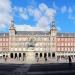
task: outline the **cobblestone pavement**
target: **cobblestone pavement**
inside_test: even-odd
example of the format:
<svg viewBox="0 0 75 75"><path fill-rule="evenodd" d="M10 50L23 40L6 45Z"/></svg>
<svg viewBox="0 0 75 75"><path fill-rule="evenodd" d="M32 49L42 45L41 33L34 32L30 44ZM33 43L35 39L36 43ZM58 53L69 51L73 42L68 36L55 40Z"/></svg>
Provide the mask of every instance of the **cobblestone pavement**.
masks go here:
<svg viewBox="0 0 75 75"><path fill-rule="evenodd" d="M43 63L43 64L48 63L68 63L68 60L62 59L61 59L57 61L57 59L47 59L47 61L44 60L46 59L41 59L43 58L39 59L38 63L36 59L34 63L38 64ZM11 63L20 64L24 64L29 63L31 62L26 62L26 60L22 61L24 60L14 59L10 59L4 60L6 59L0 59L0 63ZM75 62L75 59L73 59L72 62Z"/></svg>
<svg viewBox="0 0 75 75"><path fill-rule="evenodd" d="M54 63L56 64L0 64L0 75L71 75L69 74L74 75L75 75L75 63L70 64L66 63L60 63L62 64L58 63Z"/></svg>

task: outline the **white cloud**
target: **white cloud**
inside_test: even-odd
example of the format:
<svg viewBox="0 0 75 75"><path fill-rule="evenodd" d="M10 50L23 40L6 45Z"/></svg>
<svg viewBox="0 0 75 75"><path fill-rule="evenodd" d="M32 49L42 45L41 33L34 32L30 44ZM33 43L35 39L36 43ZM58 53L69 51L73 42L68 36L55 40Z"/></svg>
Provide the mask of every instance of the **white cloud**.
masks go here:
<svg viewBox="0 0 75 75"><path fill-rule="evenodd" d="M75 23L75 16L74 16L71 14L69 14L68 18L72 21L74 21Z"/></svg>
<svg viewBox="0 0 75 75"><path fill-rule="evenodd" d="M53 17L55 16L56 12L56 10L52 8L49 8L46 4L42 3L40 4L39 5L39 6L34 8L33 6L29 6L26 8L21 7L23 8L20 7L19 10L20 13L19 14L21 17L22 18L25 20L31 18L29 17L33 17L33 21L36 22L34 26L33 28L31 25L26 26L28 25L24 25L22 26L27 30L45 30L43 31L47 30L48 32L50 25L49 27L50 23L50 21L51 23L54 18ZM16 8L15 7L15 9L16 9ZM24 17L25 17L25 18L24 19ZM26 27L24 27L24 26L25 26ZM22 27L21 26L21 28L22 28Z"/></svg>
<svg viewBox="0 0 75 75"><path fill-rule="evenodd" d="M28 9L28 12L29 16L33 16L34 12L33 10L35 9L31 6L30 6L26 9Z"/></svg>
<svg viewBox="0 0 75 75"><path fill-rule="evenodd" d="M16 30L19 31L48 31L49 29L48 28L44 29L39 27L32 27L31 25L27 25L23 24L25 25L15 25Z"/></svg>
<svg viewBox="0 0 75 75"><path fill-rule="evenodd" d="M67 12L67 7L66 6L62 6L61 9L61 13L63 13Z"/></svg>
<svg viewBox="0 0 75 75"><path fill-rule="evenodd" d="M73 11L73 10L70 6L68 9L68 13L72 13Z"/></svg>
<svg viewBox="0 0 75 75"><path fill-rule="evenodd" d="M28 15L24 13L20 13L20 15L23 19L27 20L28 19Z"/></svg>
<svg viewBox="0 0 75 75"><path fill-rule="evenodd" d="M55 16L56 12L57 11L51 8L48 8L48 9L45 14L46 14L46 15L50 21L52 21L54 16Z"/></svg>
<svg viewBox="0 0 75 75"><path fill-rule="evenodd" d="M40 19L42 15L41 10L40 12L37 8L36 10L35 8L34 13L33 15L35 20L39 20Z"/></svg>
<svg viewBox="0 0 75 75"><path fill-rule="evenodd" d="M42 3L38 5L40 6L39 7L40 11L45 12L48 8L46 4Z"/></svg>
<svg viewBox="0 0 75 75"><path fill-rule="evenodd" d="M8 25L9 25L10 18L10 14L12 10L11 4L10 0L0 0L0 28L4 28Z"/></svg>
<svg viewBox="0 0 75 75"><path fill-rule="evenodd" d="M67 12L69 14L73 13L74 9L70 6L68 8L65 4L65 6L62 6L61 9L61 13L66 13Z"/></svg>
<svg viewBox="0 0 75 75"><path fill-rule="evenodd" d="M25 8L20 7L19 10L19 14L23 19L27 20L28 18L27 9Z"/></svg>
<svg viewBox="0 0 75 75"><path fill-rule="evenodd" d="M59 9L55 2L53 2L53 8L57 10Z"/></svg>
<svg viewBox="0 0 75 75"><path fill-rule="evenodd" d="M50 22L48 19L48 17L47 19L44 15L43 18L42 16L38 22L37 21L37 26L42 28L49 27L47 26L51 23Z"/></svg>

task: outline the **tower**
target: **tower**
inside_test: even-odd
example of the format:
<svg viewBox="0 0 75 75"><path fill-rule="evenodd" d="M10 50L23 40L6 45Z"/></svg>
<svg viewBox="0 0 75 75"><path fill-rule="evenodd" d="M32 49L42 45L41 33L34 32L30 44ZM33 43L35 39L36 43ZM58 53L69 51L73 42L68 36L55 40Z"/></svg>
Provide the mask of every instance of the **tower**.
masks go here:
<svg viewBox="0 0 75 75"><path fill-rule="evenodd" d="M55 57L56 59L56 41L57 29L55 25L55 20L53 20L51 24L50 31L50 40L51 38L50 43L51 48L50 49L52 53L52 57Z"/></svg>
<svg viewBox="0 0 75 75"><path fill-rule="evenodd" d="M9 30L9 34L10 36L15 35L16 30L15 30L13 18L11 18L10 26Z"/></svg>
<svg viewBox="0 0 75 75"><path fill-rule="evenodd" d="M55 21L53 20L51 24L50 31L51 36L56 36L57 32L57 29L55 25Z"/></svg>

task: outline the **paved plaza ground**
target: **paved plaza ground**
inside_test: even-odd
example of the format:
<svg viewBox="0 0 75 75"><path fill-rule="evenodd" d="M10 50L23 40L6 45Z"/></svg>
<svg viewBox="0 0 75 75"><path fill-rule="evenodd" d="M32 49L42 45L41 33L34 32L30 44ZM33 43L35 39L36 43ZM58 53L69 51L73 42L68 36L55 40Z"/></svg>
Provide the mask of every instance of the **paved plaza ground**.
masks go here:
<svg viewBox="0 0 75 75"><path fill-rule="evenodd" d="M54 64L0 64L0 75L75 75L75 63L70 64L66 63L62 63L60 64L56 63Z"/></svg>

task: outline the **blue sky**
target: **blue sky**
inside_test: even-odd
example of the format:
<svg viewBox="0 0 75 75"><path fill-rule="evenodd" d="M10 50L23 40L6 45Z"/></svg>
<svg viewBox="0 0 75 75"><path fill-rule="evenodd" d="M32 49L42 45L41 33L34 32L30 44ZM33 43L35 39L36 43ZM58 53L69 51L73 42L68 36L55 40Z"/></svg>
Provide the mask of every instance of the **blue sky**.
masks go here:
<svg viewBox="0 0 75 75"><path fill-rule="evenodd" d="M16 30L28 30L26 31L32 30L30 31L35 30L33 31L38 30L36 31L40 30L49 31L50 27L49 29L51 23L54 18L55 20L57 29L62 32L75 32L75 0L0 0L0 32L8 32L9 26L10 24L10 20L11 16L12 16L14 20L14 24L16 28Z"/></svg>

